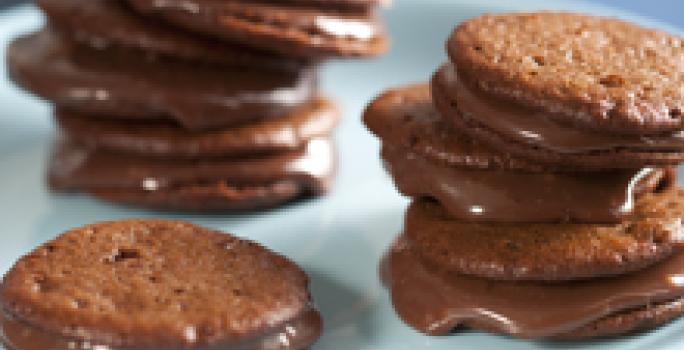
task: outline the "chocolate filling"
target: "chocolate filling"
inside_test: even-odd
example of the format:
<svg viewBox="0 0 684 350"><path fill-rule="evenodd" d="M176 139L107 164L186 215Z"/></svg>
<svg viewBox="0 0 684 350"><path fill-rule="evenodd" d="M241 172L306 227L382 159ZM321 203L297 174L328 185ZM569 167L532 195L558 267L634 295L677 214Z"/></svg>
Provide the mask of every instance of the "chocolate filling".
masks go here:
<svg viewBox="0 0 684 350"><path fill-rule="evenodd" d="M473 221L522 222L556 222L617 223L629 216L634 208L634 201L643 194L664 189L675 182L675 169L646 167L639 169L615 170L592 173L546 173L453 167L433 162L407 149L384 146L382 154L399 189L406 195L416 197L428 196L438 200L455 219Z"/></svg>
<svg viewBox="0 0 684 350"><path fill-rule="evenodd" d="M191 130L204 130L240 124L256 120L285 115L314 98L317 77L313 69L307 68L292 72L278 72L239 68L217 71L216 67L205 67L196 64L172 60L148 59L135 51L119 50L100 51L67 45L49 29L20 39L10 45L8 53L9 74L15 82L29 90L62 106L86 113L109 117L115 116L120 119L170 119Z"/></svg>
<svg viewBox="0 0 684 350"><path fill-rule="evenodd" d="M490 130L506 139L565 154L580 154L590 152L626 149L642 152L680 151L684 149L684 132L660 135L620 135L612 133L601 133L561 124L556 117L538 109L528 108L510 101L486 95L469 86L459 75L455 66L448 64L439 69L435 77L439 82L436 86L443 89L457 107L462 118L470 125Z"/></svg>
<svg viewBox="0 0 684 350"><path fill-rule="evenodd" d="M191 159L149 157L95 150L72 144L64 140L57 146L50 163L49 180L51 187L56 190L91 189L119 189L139 190L147 192L163 191L180 187L224 182L239 187L276 183L285 180L301 184L312 193L321 193L335 169L335 155L333 143L327 138L309 140L304 149L253 158L225 158Z"/></svg>

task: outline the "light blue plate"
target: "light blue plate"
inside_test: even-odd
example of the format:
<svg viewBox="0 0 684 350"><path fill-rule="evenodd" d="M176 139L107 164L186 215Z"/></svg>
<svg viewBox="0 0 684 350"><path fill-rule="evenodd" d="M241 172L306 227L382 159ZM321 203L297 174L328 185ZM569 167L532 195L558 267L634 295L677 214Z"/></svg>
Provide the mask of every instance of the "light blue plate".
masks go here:
<svg viewBox="0 0 684 350"><path fill-rule="evenodd" d="M404 325L396 316L377 277L377 265L382 253L401 229L404 210L407 202L396 193L389 177L383 172L378 156L378 142L366 132L360 121L361 111L367 102L385 88L395 85L427 80L433 70L445 60L444 39L459 21L486 11L502 11L549 8L559 8L622 16L650 25L673 30L657 23L585 3L557 1L399 0L386 15L393 42L393 50L380 60L331 63L324 68L323 88L342 102L346 117L338 132L341 164L336 189L328 197L258 214L245 216L215 215L174 215L110 205L79 195L52 195L47 192L43 182L44 164L53 132L49 105L15 89L7 80L3 60L0 64L0 167L0 272L6 272L17 258L66 229L97 221L133 217L181 218L250 238L290 257L306 269L312 279L312 291L325 319L325 333L314 349L376 349L381 350L422 349L599 349L684 349L684 319L649 333L613 340L572 344L521 341L477 332L467 332L440 338L423 336ZM4 57L4 47L11 38L38 27L43 19L33 7L25 6L0 14L0 56Z"/></svg>

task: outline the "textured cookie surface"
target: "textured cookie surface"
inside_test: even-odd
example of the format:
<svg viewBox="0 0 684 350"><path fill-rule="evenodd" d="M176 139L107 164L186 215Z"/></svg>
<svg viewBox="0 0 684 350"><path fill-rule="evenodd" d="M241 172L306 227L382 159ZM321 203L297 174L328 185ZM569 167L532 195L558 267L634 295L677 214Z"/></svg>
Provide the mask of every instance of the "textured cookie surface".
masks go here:
<svg viewBox="0 0 684 350"><path fill-rule="evenodd" d="M540 165L520 159L513 158L507 154L493 150L485 144L474 141L471 137L466 136L456 129L434 108L429 84L416 84L390 89L374 99L366 109L363 118L366 125L371 131L381 138L384 144L413 151L431 160L436 162L458 167L484 169L497 169L538 171L547 170Z"/></svg>
<svg viewBox="0 0 684 350"><path fill-rule="evenodd" d="M502 224L470 223L451 219L440 205L427 201L415 201L407 213L405 232L420 256L435 266L461 273L496 279L513 280L566 280L620 274L636 271L663 260L682 248L682 219L684 215L684 189L674 189L662 193L646 194L637 201L633 217L619 224L609 225L575 224Z"/></svg>
<svg viewBox="0 0 684 350"><path fill-rule="evenodd" d="M310 139L327 136L337 124L340 116L337 107L329 100L321 98L279 118L265 120L255 123L227 129L191 132L170 123L149 121L131 122L93 118L64 109L57 109L56 116L58 124L71 140L96 148L149 155L182 156L190 157L229 156L301 149Z"/></svg>
<svg viewBox="0 0 684 350"><path fill-rule="evenodd" d="M192 344L238 341L247 337L259 336L309 310L310 304L306 274L286 258L271 252L255 243L179 221L143 220L97 223L72 230L45 244L19 260L4 278L0 296L3 308L12 315L41 329L66 336L76 336L101 340L108 339L110 344L165 344L177 347Z"/></svg>
<svg viewBox="0 0 684 350"><path fill-rule="evenodd" d="M303 60L279 56L241 45L214 40L174 28L160 21L143 17L135 13L122 0L40 0L36 2L49 18L52 27L70 39L97 49L105 49L109 50L125 48L140 50L142 55L157 54L180 59L229 65L255 67L259 69L278 69L295 70L306 64Z"/></svg>
<svg viewBox="0 0 684 350"><path fill-rule="evenodd" d="M519 103L543 108L551 115L571 123L589 128L629 134L644 134L683 129L684 91L680 88L684 82L684 40L680 37L641 27L615 19L587 16L579 14L542 12L513 14L487 15L466 21L457 27L448 42L449 55L465 79L485 92L513 99Z"/></svg>
<svg viewBox="0 0 684 350"><path fill-rule="evenodd" d="M209 36L232 42L238 42L249 46L274 52L287 56L314 58L337 57L374 56L384 52L388 45L388 40L383 30L383 25L374 10L375 4L371 2L355 1L333 1L259 2L237 1L230 2L207 0L179 1L127 0L136 10L143 14L158 17L175 25Z"/></svg>

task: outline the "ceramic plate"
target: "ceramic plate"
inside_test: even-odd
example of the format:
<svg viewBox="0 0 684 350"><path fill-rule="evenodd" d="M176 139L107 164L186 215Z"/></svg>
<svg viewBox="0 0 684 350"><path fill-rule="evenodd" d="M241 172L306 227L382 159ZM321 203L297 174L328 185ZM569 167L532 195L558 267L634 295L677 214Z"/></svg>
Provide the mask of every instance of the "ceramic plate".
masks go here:
<svg viewBox="0 0 684 350"><path fill-rule="evenodd" d="M48 193L43 183L44 164L54 132L48 104L20 91L7 81L4 62L0 62L0 202L0 272L6 271L17 258L66 229L97 221L134 217L180 218L256 240L296 261L310 274L313 295L325 318L325 333L313 349L367 349L386 350L419 349L593 349L605 347L613 349L684 349L684 319L644 334L599 342L571 343L528 342L476 332L463 332L447 337L426 337L408 328L397 318L377 277L377 264L383 252L400 230L407 201L397 194L389 177L383 172L378 156L378 142L365 130L360 121L361 111L367 102L385 88L396 85L427 80L433 70L445 60L444 39L459 21L483 12L559 8L622 16L650 25L664 27L657 23L585 3L558 1L397 0L393 8L385 12L393 42L392 51L379 60L329 63L323 70L323 89L340 101L345 111L345 119L338 132L341 166L335 190L327 197L295 204L279 209L251 215L185 215L133 209L111 205L80 195L55 195ZM33 6L22 6L0 14L0 56L4 57L4 48L11 38L39 27L44 20Z"/></svg>

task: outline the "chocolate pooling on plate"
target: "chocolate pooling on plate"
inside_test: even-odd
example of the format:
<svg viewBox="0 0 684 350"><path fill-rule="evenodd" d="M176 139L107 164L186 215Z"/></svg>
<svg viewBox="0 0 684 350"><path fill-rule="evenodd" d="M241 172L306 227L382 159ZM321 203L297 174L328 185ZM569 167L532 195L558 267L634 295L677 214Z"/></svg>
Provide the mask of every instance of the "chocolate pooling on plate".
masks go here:
<svg viewBox="0 0 684 350"><path fill-rule="evenodd" d="M570 332L594 321L617 312L678 298L684 295L684 254L678 253L663 262L638 272L616 277L564 283L512 282L495 281L446 272L426 267L404 239L399 239L383 263L389 265L385 269L395 308L404 321L421 332L432 335L446 335L461 325L475 325L482 328L523 338L545 338Z"/></svg>

